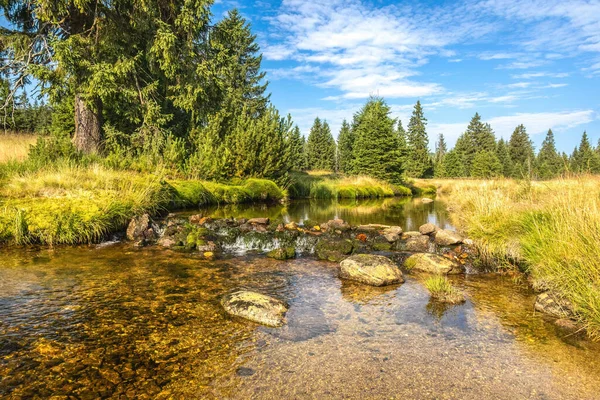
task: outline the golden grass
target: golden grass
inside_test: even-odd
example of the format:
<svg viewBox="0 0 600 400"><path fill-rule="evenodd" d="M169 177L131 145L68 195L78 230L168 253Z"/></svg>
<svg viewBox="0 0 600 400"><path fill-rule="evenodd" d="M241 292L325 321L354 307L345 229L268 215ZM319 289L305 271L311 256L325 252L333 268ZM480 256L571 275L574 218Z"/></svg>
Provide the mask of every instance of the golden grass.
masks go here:
<svg viewBox="0 0 600 400"><path fill-rule="evenodd" d="M438 275L430 277L425 281L425 285L434 299L441 302L451 304L458 304L465 301L464 295L459 290L452 286L448 279L444 276Z"/></svg>
<svg viewBox="0 0 600 400"><path fill-rule="evenodd" d="M426 182L435 185L438 191L447 201L454 222L474 240L489 258L501 267L512 264L529 274L535 287L555 290L574 304L576 314L592 338L600 340L600 177L594 176L581 177L540 182L521 182L507 179L483 181L477 180L431 180Z"/></svg>
<svg viewBox="0 0 600 400"><path fill-rule="evenodd" d="M0 133L0 163L11 161L20 161L26 158L31 145L36 144L37 136L33 135L5 133Z"/></svg>

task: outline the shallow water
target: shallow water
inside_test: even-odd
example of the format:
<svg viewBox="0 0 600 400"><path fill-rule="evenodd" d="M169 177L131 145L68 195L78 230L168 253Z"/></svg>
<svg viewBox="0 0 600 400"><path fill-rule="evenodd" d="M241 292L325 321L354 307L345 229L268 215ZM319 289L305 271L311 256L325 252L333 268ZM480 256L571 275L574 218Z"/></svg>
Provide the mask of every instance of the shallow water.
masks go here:
<svg viewBox="0 0 600 400"><path fill-rule="evenodd" d="M126 244L37 250L3 249L0 261L0 398L46 398L53 395L97 398L302 399L306 398L363 399L415 398L424 399L592 399L600 397L600 347L579 336L562 332L543 316L533 312L534 293L496 275L469 275L452 279L469 297L465 304L446 308L430 301L421 275L408 275L405 284L375 289L338 280L336 264L305 258L289 261L278 261L252 255L213 261L202 260L197 255L154 248L136 249ZM269 328L225 315L218 302L222 294L242 287L275 296L289 303L288 324L282 328ZM411 223L421 223L436 214L428 211L411 217ZM381 217L363 222L385 222L387 217Z"/></svg>

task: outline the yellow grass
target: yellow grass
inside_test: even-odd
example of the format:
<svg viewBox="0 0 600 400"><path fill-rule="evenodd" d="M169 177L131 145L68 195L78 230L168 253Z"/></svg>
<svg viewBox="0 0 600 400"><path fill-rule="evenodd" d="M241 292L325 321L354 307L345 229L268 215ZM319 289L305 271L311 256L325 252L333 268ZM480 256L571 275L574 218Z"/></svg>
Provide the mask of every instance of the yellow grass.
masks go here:
<svg viewBox="0 0 600 400"><path fill-rule="evenodd" d="M0 163L16 160L19 161L24 160L27 156L30 146L35 144L37 137L34 135L17 134L7 133L0 133Z"/></svg>
<svg viewBox="0 0 600 400"><path fill-rule="evenodd" d="M534 287L552 289L573 303L578 317L593 338L600 339L600 177L594 176L581 177L540 182L521 182L507 179L482 181L478 180L429 180L424 182L436 185L438 193L447 201L454 223L474 239L486 255L500 266L512 264L529 274Z"/></svg>

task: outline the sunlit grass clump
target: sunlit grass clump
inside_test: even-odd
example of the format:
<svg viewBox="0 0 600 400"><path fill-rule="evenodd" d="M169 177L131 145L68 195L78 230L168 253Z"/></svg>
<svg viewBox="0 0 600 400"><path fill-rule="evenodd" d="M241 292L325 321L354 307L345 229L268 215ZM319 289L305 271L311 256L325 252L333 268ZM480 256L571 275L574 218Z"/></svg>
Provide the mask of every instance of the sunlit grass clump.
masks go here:
<svg viewBox="0 0 600 400"><path fill-rule="evenodd" d="M595 176L563 179L544 182L520 182L509 180L475 181L465 180L437 181L438 191L445 194L455 220L490 258L501 265L515 265L530 276L534 286L542 289L546 288L554 290L574 304L576 314L593 338L600 340L600 178Z"/></svg>
<svg viewBox="0 0 600 400"><path fill-rule="evenodd" d="M425 281L425 285L434 299L441 302L451 304L458 304L464 302L465 300L464 294L454 287L445 276L436 275L429 278Z"/></svg>
<svg viewBox="0 0 600 400"><path fill-rule="evenodd" d="M31 145L35 144L37 137L32 135L5 133L0 133L0 163L11 161L20 161L26 158Z"/></svg>

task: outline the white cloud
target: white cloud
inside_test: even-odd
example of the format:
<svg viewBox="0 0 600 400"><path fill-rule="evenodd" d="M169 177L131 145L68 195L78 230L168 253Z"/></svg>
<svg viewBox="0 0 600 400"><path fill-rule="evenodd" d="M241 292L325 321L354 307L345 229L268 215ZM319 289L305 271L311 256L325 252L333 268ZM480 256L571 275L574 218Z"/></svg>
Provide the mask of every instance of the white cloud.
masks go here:
<svg viewBox="0 0 600 400"><path fill-rule="evenodd" d="M558 130L572 128L595 120L596 116L593 110L579 110L581 111L563 112L559 112L553 113L549 112L537 113L518 113L513 115L507 116L494 117L487 120L491 125L497 134L505 138L509 138L516 126L523 124L530 135L534 135L544 133L549 129Z"/></svg>
<svg viewBox="0 0 600 400"><path fill-rule="evenodd" d="M526 73L514 75L512 75L512 78L517 79L530 79L544 77L561 78L565 78L569 76L569 74L568 73L564 73L542 72L535 72L533 73Z"/></svg>

